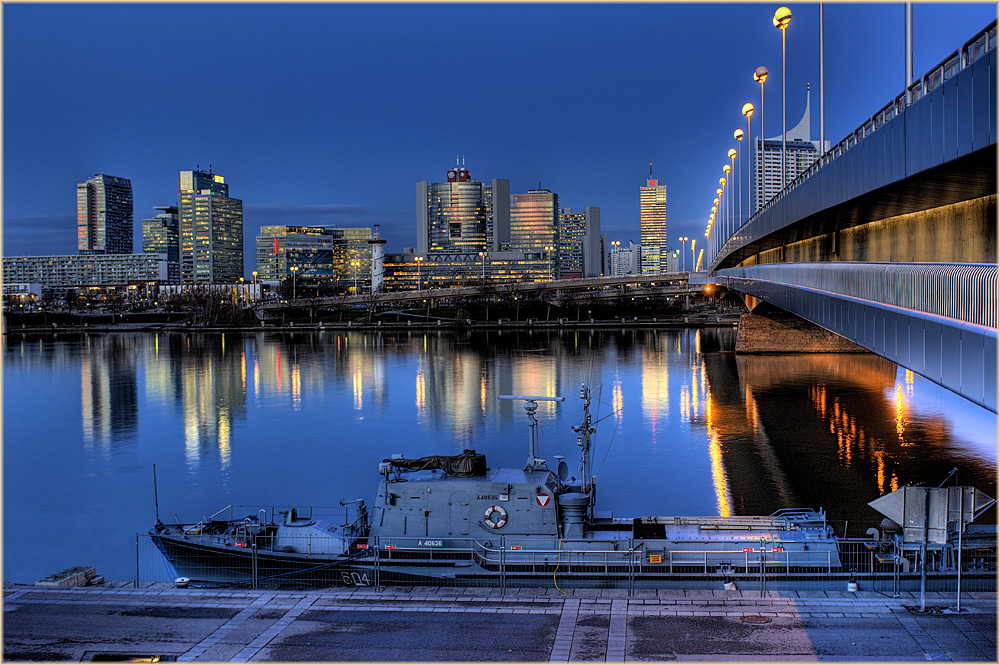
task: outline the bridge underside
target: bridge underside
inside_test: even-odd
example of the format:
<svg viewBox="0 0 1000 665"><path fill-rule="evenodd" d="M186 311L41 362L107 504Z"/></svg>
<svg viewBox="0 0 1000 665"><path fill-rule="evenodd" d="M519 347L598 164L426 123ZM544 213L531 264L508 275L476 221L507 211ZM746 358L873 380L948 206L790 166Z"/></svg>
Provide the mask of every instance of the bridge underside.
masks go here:
<svg viewBox="0 0 1000 665"><path fill-rule="evenodd" d="M718 276L716 281L731 289L795 314L925 377L996 413L997 409L997 328L811 288L737 276Z"/></svg>

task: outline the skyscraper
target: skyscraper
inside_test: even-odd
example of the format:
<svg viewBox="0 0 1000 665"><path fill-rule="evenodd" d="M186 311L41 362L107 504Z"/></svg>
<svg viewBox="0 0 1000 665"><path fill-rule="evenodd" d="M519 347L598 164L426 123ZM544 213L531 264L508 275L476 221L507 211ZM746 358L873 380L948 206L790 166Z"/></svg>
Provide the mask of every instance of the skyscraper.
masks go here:
<svg viewBox="0 0 1000 665"><path fill-rule="evenodd" d="M640 228L641 260L640 270L642 274L657 274L665 272L665 259L668 253L666 231L666 185L659 185L658 180L651 177L647 181L647 186L640 186Z"/></svg>
<svg viewBox="0 0 1000 665"><path fill-rule="evenodd" d="M781 166L782 146L781 135L761 141L760 137L756 138L754 145L754 210L759 210L761 206L782 191L784 186L781 180ZM785 145L785 184L792 181L805 170L829 148L829 140L824 147L817 141L811 140L810 110L811 92L807 82L807 95L805 111L803 117L795 127L788 130Z"/></svg>
<svg viewBox="0 0 1000 665"><path fill-rule="evenodd" d="M131 254L133 246L133 197L130 179L110 176L100 173L77 185L78 254Z"/></svg>
<svg viewBox="0 0 1000 665"><path fill-rule="evenodd" d="M554 252L558 245L558 226L559 196L547 189L536 189L525 193L512 195L511 216L511 250L521 252ZM553 273L558 275L558 264L553 264Z"/></svg>
<svg viewBox="0 0 1000 665"><path fill-rule="evenodd" d="M154 209L164 211L154 217L142 220L142 253L161 254L166 254L168 264L168 276L167 283L174 284L180 284L179 271L179 223L178 208L174 206L161 206Z"/></svg>
<svg viewBox="0 0 1000 665"><path fill-rule="evenodd" d="M180 172L178 200L180 244L181 282L188 285L235 284L243 274L243 217L242 200L229 198L228 187L222 176L197 170Z"/></svg>
<svg viewBox="0 0 1000 665"><path fill-rule="evenodd" d="M429 184L425 180L416 184L417 208L417 248L419 253L477 253L481 251L499 251L504 243L509 241L510 219L509 181L494 179L490 186L474 180L467 168L457 166L447 172L447 182Z"/></svg>
<svg viewBox="0 0 1000 665"><path fill-rule="evenodd" d="M600 234L600 208L587 206L583 212L575 212L570 208L560 209L558 228L559 278L575 278L599 276L602 270Z"/></svg>

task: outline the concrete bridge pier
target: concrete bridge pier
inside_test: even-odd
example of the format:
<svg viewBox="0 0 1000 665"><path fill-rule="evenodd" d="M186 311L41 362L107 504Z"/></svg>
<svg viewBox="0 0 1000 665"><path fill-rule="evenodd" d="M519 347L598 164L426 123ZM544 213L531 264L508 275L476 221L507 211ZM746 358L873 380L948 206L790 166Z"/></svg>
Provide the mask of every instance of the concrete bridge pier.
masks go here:
<svg viewBox="0 0 1000 665"><path fill-rule="evenodd" d="M761 306L741 316L738 326L735 352L742 354L832 353L868 353L866 349L837 334L825 329L795 315L767 306Z"/></svg>

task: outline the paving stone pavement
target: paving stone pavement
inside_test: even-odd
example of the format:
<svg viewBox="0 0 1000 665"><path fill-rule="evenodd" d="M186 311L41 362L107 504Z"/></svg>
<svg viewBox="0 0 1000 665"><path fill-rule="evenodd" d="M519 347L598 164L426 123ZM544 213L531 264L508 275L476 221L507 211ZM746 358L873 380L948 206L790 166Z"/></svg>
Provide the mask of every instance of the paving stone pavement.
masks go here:
<svg viewBox="0 0 1000 665"><path fill-rule="evenodd" d="M490 589L423 588L345 589L303 592L235 590L177 589L163 585L139 589L117 586L57 589L7 584L4 589L4 660L82 661L123 656L159 655L181 662L346 661L609 661L690 660L739 661L868 660L996 662L996 593L963 593L961 613L953 611L954 595L927 594L927 612L919 612L919 599L908 593L898 599L870 592L770 592L762 599L754 592L642 590L631 596L621 590L515 589L504 594Z"/></svg>

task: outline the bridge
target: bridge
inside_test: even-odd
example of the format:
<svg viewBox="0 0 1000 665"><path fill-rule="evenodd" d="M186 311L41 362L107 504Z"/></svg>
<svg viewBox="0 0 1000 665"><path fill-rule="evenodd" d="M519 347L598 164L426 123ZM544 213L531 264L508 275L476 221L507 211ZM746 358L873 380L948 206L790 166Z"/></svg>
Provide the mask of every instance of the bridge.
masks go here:
<svg viewBox="0 0 1000 665"><path fill-rule="evenodd" d="M632 275L613 277L599 277L538 282L516 282L497 284L489 283L453 288L444 288L286 300L262 301L253 304L255 310L264 318L292 309L310 308L314 309L413 305L419 303L501 298L543 298L548 302L560 305L615 300L625 297L659 297L676 296L702 292L703 286L689 284L687 272L650 275Z"/></svg>
<svg viewBox="0 0 1000 665"><path fill-rule="evenodd" d="M752 312L762 301L806 319L935 382L996 413L997 409L996 172L996 21L878 111L752 215L729 228L713 223L708 232L707 272L692 276L692 283L714 283L741 294Z"/></svg>

